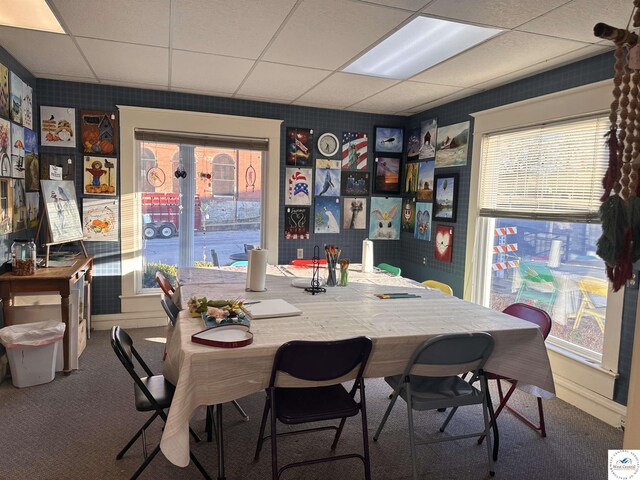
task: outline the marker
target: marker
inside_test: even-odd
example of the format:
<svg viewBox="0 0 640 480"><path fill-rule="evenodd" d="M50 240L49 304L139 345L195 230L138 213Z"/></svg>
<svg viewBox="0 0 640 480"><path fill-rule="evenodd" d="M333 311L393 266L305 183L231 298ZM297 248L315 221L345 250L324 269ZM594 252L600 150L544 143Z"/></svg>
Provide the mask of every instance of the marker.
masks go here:
<svg viewBox="0 0 640 480"><path fill-rule="evenodd" d="M260 301L254 301L250 302L244 302L243 305L249 305L261 303Z"/></svg>

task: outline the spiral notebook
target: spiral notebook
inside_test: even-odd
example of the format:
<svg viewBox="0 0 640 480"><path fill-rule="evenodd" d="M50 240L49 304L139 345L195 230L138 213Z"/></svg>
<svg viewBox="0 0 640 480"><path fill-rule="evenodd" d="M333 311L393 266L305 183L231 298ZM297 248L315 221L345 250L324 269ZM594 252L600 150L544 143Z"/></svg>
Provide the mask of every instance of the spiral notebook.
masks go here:
<svg viewBox="0 0 640 480"><path fill-rule="evenodd" d="M271 299L267 300L263 300L257 303L242 306L251 320L269 318L294 316L301 315L302 311L301 310L282 299Z"/></svg>

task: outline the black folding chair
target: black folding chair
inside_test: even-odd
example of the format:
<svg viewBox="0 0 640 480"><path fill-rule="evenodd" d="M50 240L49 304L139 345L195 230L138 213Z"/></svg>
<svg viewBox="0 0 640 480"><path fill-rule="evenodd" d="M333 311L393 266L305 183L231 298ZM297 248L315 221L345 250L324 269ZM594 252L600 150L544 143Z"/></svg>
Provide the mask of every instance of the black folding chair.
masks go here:
<svg viewBox="0 0 640 480"><path fill-rule="evenodd" d="M270 437L272 450L272 480L278 479L285 470L294 467L350 458L358 458L363 461L366 480L371 478L370 468L365 393L362 375L372 347L372 341L365 336L345 340L321 342L301 341L292 341L281 346L276 353L266 399L255 456L258 461L264 440ZM362 419L363 455L354 453L314 459L288 464L278 470L277 437L307 432L332 429L337 430L330 450L335 450L347 418L357 415L360 411ZM276 420L289 425L331 420L341 419L338 426L327 426L280 433L276 431ZM323 382L325 386L295 388L279 386L287 376L312 382ZM349 392L339 383L340 379L357 370L357 374L352 388ZM271 412L271 435L264 437L268 413ZM355 399L356 392L359 392L359 403ZM336 382L327 386L326 382Z"/></svg>
<svg viewBox="0 0 640 480"><path fill-rule="evenodd" d="M166 314L167 314L168 320L171 326L175 326L179 312L178 308L171 298L167 295L163 294L161 296L161 304Z"/></svg>
<svg viewBox="0 0 640 480"><path fill-rule="evenodd" d="M169 408L175 391L175 386L166 380L163 375L154 375L135 348L131 338L120 326L114 326L111 331L111 344L118 358L134 381L135 401L136 410L143 412L154 412L144 425L140 428L123 449L117 454L116 459L120 460L137 439L142 435L144 461L130 479L135 480L160 451L159 443L151 453L147 455L145 431L158 416L166 423L168 417L164 410ZM194 455L190 452L190 458L201 473L207 479L211 479ZM147 377L140 377L135 369L133 357L147 374ZM201 441L194 431L189 429L196 442Z"/></svg>

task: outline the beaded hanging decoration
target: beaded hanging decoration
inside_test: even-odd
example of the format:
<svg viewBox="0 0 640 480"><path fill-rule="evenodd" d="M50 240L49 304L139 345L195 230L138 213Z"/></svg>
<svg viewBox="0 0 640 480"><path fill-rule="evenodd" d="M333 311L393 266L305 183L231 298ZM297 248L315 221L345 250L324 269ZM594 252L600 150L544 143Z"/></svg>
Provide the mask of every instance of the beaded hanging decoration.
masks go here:
<svg viewBox="0 0 640 480"><path fill-rule="evenodd" d="M607 274L615 291L619 290L633 275L633 263L640 258L640 185L638 172L640 168L640 102L638 97L640 86L640 45L638 45L638 35L628 29L619 29L599 22L594 28L594 34L599 37L611 40L615 43L615 53L613 100L610 107L610 126L607 138L609 153L609 163L607 171L602 181L604 192L601 199L600 215L603 233L597 243L597 254L605 261ZM633 27L637 29L640 25L640 0L634 0L632 13Z"/></svg>

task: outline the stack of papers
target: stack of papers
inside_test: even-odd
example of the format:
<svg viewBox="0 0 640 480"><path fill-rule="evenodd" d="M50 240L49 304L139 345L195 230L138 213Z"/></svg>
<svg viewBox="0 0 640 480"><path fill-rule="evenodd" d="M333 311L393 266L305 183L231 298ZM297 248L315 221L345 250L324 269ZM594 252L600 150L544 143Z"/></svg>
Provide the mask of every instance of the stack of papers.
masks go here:
<svg viewBox="0 0 640 480"><path fill-rule="evenodd" d="M249 304L245 304L243 308L247 314L252 320L256 319L282 317L302 315L302 311L301 310L282 299L271 299Z"/></svg>

